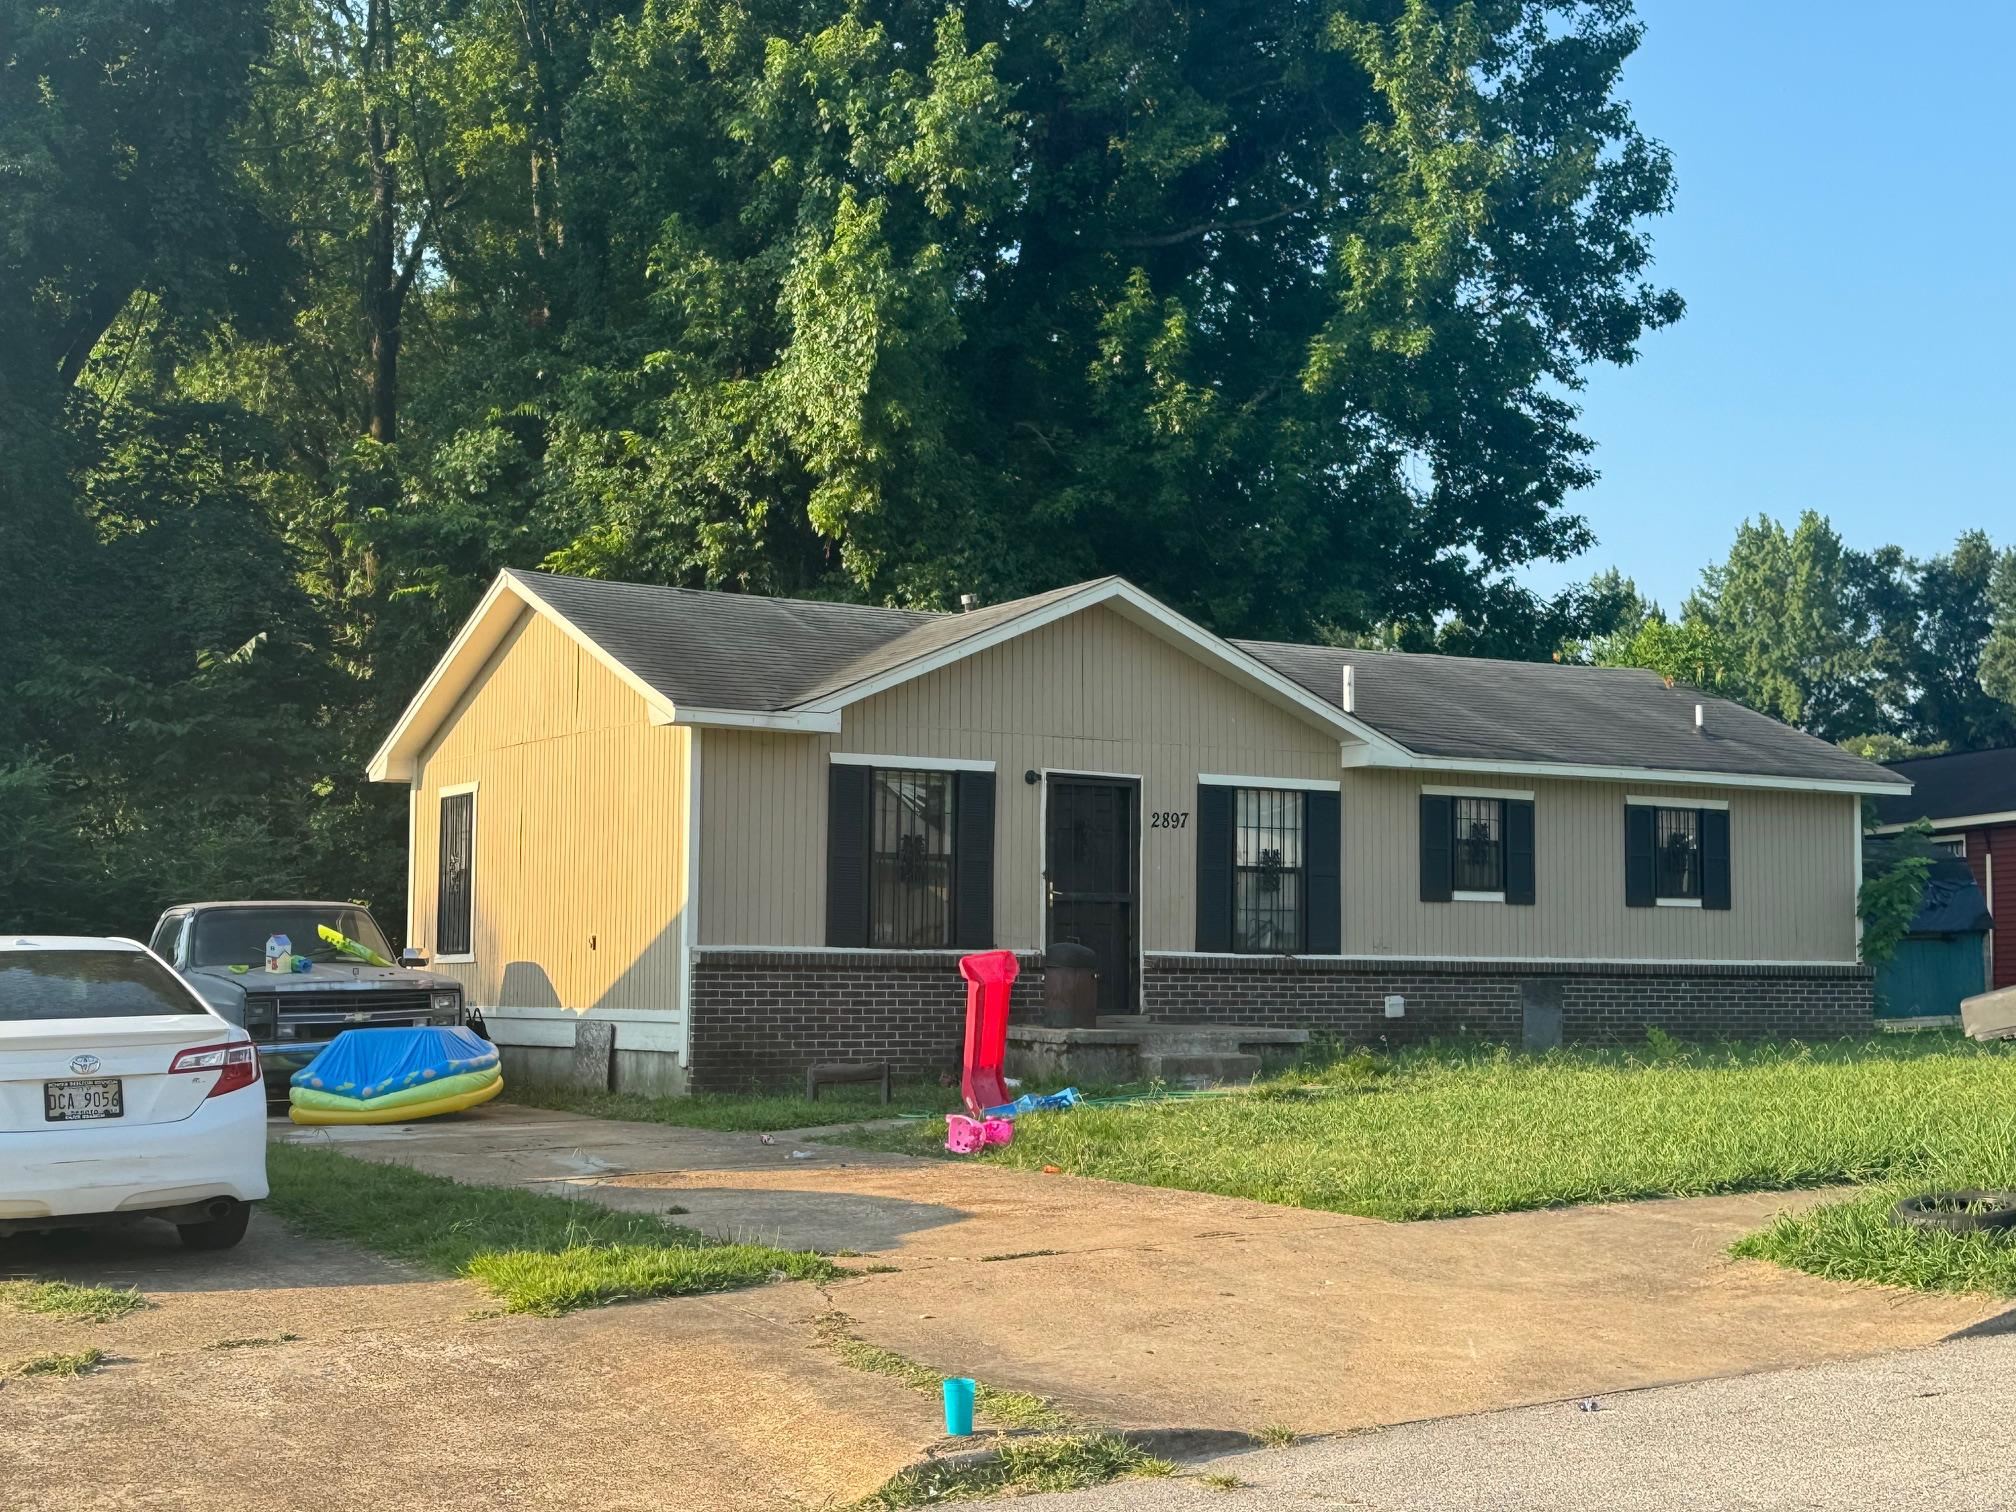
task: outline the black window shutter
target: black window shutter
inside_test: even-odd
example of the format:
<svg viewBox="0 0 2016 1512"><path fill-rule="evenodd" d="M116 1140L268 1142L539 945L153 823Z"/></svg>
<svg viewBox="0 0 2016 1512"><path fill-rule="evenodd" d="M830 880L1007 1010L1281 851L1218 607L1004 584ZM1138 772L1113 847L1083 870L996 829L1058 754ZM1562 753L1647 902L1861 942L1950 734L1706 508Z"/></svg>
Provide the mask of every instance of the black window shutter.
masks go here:
<svg viewBox="0 0 2016 1512"><path fill-rule="evenodd" d="M1698 812L1702 868L1702 905L1705 909L1726 910L1731 909L1731 855L1730 818L1728 810L1702 810Z"/></svg>
<svg viewBox="0 0 2016 1512"><path fill-rule="evenodd" d="M994 946L994 855L996 784L994 772L962 771L955 775L954 865L955 869L953 944L959 948L986 949Z"/></svg>
<svg viewBox="0 0 2016 1512"><path fill-rule="evenodd" d="M859 765L835 763L829 767L829 806L827 820L827 906L826 945L833 947L865 947L869 942L868 891L868 863L872 769Z"/></svg>
<svg viewBox="0 0 2016 1512"><path fill-rule="evenodd" d="M1533 905L1536 900L1535 806L1531 800L1506 799L1503 803L1505 847L1505 900L1508 905Z"/></svg>
<svg viewBox="0 0 2016 1512"><path fill-rule="evenodd" d="M1306 794L1304 847L1306 874L1306 918L1303 948L1310 954L1341 954L1341 799L1339 793L1315 790Z"/></svg>
<svg viewBox="0 0 2016 1512"><path fill-rule="evenodd" d="M1197 791L1196 868L1196 950L1200 952L1229 952L1232 947L1233 802L1234 789L1225 786L1200 784Z"/></svg>
<svg viewBox="0 0 2016 1512"><path fill-rule="evenodd" d="M1656 874L1655 809L1648 805L1627 805L1625 811L1625 900L1628 907L1656 907Z"/></svg>
<svg viewBox="0 0 2016 1512"><path fill-rule="evenodd" d="M1420 823L1420 900L1426 902L1450 902L1453 894L1454 830L1454 801L1453 797L1422 794L1419 801Z"/></svg>

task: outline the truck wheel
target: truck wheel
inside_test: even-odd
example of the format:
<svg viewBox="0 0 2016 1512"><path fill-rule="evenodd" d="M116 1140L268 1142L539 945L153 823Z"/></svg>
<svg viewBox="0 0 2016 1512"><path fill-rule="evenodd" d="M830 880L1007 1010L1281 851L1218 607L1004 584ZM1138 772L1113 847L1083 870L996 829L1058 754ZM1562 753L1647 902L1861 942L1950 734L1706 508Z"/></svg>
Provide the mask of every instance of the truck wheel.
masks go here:
<svg viewBox="0 0 2016 1512"><path fill-rule="evenodd" d="M235 1201L223 1215L197 1223L176 1225L183 1245L187 1249L205 1251L221 1251L237 1245L246 1233L251 1210L250 1204Z"/></svg>

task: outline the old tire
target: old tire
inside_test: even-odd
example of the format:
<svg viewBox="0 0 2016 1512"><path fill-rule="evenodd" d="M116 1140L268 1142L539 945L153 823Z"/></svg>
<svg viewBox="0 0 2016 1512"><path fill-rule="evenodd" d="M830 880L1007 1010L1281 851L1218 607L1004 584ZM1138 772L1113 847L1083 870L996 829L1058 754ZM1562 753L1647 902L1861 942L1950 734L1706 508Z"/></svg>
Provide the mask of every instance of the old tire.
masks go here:
<svg viewBox="0 0 2016 1512"><path fill-rule="evenodd" d="M1898 1225L1940 1232L1967 1233L2004 1230L2016 1224L2016 1191L1971 1189L1928 1193L1898 1201L1893 1210L1892 1221Z"/></svg>
<svg viewBox="0 0 2016 1512"><path fill-rule="evenodd" d="M235 1202L222 1216L194 1223L176 1225L184 1248L203 1251L219 1251L233 1247L241 1241L247 1230L251 1209L247 1202Z"/></svg>

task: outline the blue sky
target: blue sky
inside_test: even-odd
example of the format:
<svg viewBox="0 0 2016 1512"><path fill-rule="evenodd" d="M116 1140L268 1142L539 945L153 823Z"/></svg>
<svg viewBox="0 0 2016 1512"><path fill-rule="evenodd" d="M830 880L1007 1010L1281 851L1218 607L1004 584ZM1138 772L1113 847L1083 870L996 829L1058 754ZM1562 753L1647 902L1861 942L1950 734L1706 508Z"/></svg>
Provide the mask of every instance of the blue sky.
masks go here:
<svg viewBox="0 0 2016 1512"><path fill-rule="evenodd" d="M1727 546L1740 519L1762 512L1789 520L1809 506L1829 515L1851 546L1897 543L1916 555L1944 549L1970 525L2016 545L2016 155L2009 124L2009 59L2016 54L2016 2L1971 0L1940 8L1812 0L1639 0L1647 34L1622 83L1642 128L1672 151L1679 183L1675 210L1654 224L1658 276L1689 301L1684 320L1645 339L1635 365L1594 370L1580 401L1602 479L1571 502L1593 525L1599 545L1571 564L1536 564L1523 576L1548 591L1614 563L1671 610Z"/></svg>

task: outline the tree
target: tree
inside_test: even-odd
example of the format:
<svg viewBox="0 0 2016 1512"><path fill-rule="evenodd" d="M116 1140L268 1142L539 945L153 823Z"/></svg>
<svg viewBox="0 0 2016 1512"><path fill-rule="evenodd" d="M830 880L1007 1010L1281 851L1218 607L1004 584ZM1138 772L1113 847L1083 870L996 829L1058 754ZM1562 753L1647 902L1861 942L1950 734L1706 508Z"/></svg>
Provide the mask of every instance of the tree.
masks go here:
<svg viewBox="0 0 2016 1512"><path fill-rule="evenodd" d="M1589 537L1562 501L1591 476L1567 399L1588 362L1630 360L1640 335L1679 316L1678 298L1647 283L1644 220L1668 205L1670 168L1613 97L1617 71L1640 35L1620 5L1528 3L1446 8L1416 0L1374 20L1361 7L1232 0L1203 5L845 6L825 0L657 4L603 29L595 71L567 115L568 308L538 334L541 488L570 537L556 564L625 576L946 605L963 589L995 597L1119 571L1222 630L1277 634L1456 616L1482 633L1491 612L1527 608L1497 585L1504 570L1532 557L1572 555Z"/></svg>
<svg viewBox="0 0 2016 1512"><path fill-rule="evenodd" d="M1992 590L1999 556L1985 532L1964 532L1950 553L1917 563L1892 546L1871 554L1861 572L1861 589L1873 631L1871 658L1877 673L1875 692L1891 731L1921 744L1946 743L1962 751L2016 743L2016 709L1984 687L1984 661L1995 619Z"/></svg>
<svg viewBox="0 0 2016 1512"><path fill-rule="evenodd" d="M1980 657L1980 681L1984 692L2012 710L2011 718L2016 718L2016 546L2000 551L1996 559L1991 580L1992 627Z"/></svg>
<svg viewBox="0 0 2016 1512"><path fill-rule="evenodd" d="M1764 515L1741 525L1726 561L1704 570L1701 586L1684 604L1683 619L1703 626L1728 652L1733 683L1756 708L1831 740L1874 728L1877 717L1854 589L1856 560L1826 518L1809 509L1791 532Z"/></svg>

